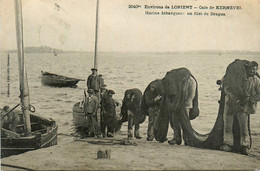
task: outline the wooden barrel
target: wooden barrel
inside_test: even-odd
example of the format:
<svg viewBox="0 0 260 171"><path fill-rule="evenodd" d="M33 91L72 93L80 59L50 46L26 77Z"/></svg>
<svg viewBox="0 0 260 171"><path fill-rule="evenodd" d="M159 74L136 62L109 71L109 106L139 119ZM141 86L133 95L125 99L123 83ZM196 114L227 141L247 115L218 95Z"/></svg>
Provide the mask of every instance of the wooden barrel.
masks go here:
<svg viewBox="0 0 260 171"><path fill-rule="evenodd" d="M75 127L87 127L87 119L83 110L83 106L80 106L80 102L79 102L75 104L74 103L73 110L73 120Z"/></svg>

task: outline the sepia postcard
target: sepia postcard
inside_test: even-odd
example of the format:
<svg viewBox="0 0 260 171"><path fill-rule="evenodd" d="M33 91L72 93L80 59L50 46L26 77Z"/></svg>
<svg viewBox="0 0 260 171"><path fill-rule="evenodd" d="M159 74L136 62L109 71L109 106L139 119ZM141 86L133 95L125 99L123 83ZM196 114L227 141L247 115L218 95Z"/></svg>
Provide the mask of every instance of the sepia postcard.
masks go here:
<svg viewBox="0 0 260 171"><path fill-rule="evenodd" d="M0 73L1 148L1 170L213 170L260 170L260 108L256 105L260 98L260 80L257 70L260 63L260 0L88 0L0 0L0 41L1 69ZM237 93L242 83L253 79L249 93L245 102L230 95ZM222 88L233 80L230 90ZM191 110L196 108L196 117L191 118ZM231 101L234 115L231 114ZM253 111L249 111L250 105Z"/></svg>

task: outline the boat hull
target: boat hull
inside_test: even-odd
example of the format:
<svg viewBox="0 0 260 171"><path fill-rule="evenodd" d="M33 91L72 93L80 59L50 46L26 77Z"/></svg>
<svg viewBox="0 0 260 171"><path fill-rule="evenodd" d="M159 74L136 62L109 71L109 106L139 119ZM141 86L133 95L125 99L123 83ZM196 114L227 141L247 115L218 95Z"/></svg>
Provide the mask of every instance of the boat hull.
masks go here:
<svg viewBox="0 0 260 171"><path fill-rule="evenodd" d="M68 77L64 76L42 71L41 74L41 81L42 85L46 85L56 87L75 87L76 85L79 81L83 81L84 80Z"/></svg>
<svg viewBox="0 0 260 171"><path fill-rule="evenodd" d="M57 145L57 133L58 127L56 123L56 122L51 119L46 119L36 115L34 115L30 114L32 122L33 121L31 125L32 127L32 135L30 136L24 136L23 134L24 130L23 123L17 126L17 135L21 135L22 136L18 137L13 136L11 137L7 135L7 132L12 132L2 128L1 131L1 158L22 153L33 150L49 147L55 145Z"/></svg>

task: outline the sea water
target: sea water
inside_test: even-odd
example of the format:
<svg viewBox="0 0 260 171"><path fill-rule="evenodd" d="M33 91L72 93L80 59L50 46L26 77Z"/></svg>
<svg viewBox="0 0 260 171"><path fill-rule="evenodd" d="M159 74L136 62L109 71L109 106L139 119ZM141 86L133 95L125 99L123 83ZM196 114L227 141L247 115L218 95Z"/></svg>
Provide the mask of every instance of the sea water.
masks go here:
<svg viewBox="0 0 260 171"><path fill-rule="evenodd" d="M199 98L200 116L192 122L193 127L200 133L207 133L212 129L216 119L218 111L218 102L220 95L219 86L215 84L217 80L222 78L225 73L227 66L236 59L256 60L260 65L260 54L254 53L194 53L182 52L184 53L142 53L110 52L101 52L98 58L98 74L102 74L107 88L115 91L114 98L121 103L124 95L124 91L131 88L138 88L143 92L148 84L153 80L163 78L167 72L173 69L183 67L188 68L198 81L198 90ZM59 128L58 132L64 134L70 134L74 132L72 108L75 103L83 100L83 92L86 88L86 81L82 81L77 84L77 88L60 88L45 86L41 85L41 71L46 71L71 77L86 79L91 73L91 69L93 66L93 53L61 53L56 56L51 53L26 53L25 55L30 95L30 102L36 109L36 114L53 119L57 122ZM20 102L18 64L17 53L10 53L9 75L10 81L9 86L10 90L8 98L7 59L7 53L1 53L1 98L0 105L1 109L5 105L14 106ZM252 132L260 133L259 123L260 125L260 108L259 107L256 114L251 116L251 126ZM147 119L141 126L141 135L146 138L147 125L148 123ZM123 124L122 131L127 131L127 123ZM170 127L169 136L173 133Z"/></svg>

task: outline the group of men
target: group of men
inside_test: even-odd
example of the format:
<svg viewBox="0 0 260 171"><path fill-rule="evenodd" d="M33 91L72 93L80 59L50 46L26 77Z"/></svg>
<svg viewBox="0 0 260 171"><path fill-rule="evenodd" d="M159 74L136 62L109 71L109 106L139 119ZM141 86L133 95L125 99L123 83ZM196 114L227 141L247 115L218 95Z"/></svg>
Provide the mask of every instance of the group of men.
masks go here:
<svg viewBox="0 0 260 171"><path fill-rule="evenodd" d="M106 137L112 137L118 125L128 120L128 138L136 137L137 139L141 139L139 131L139 124L143 122L145 118L141 109L141 102L145 102L147 106L147 114L149 115L147 135L147 141L151 141L155 138L154 133L155 128L159 126L158 117L162 111L167 106L163 106L163 102L169 104L170 121L174 134L173 139L168 141L169 145L182 144L182 139L186 142L188 138L182 127L180 116L178 113L181 108L181 115L186 114L190 118L193 111L197 104L193 102L197 98L197 83L195 79L190 73L187 77L178 73L175 75L171 75L171 77L178 77L181 79L170 82L177 85L168 85L166 80L157 79L151 82L146 89L143 95L139 89L132 89L126 90L121 109L121 114L124 116L119 120L116 116L116 107L120 104L113 99L114 91L106 89L102 75L97 75L97 69L92 67L92 73L87 80L88 95L85 96L84 107L84 112L87 117L89 131L89 136ZM231 151L234 144L233 134L237 131L240 135L241 153L246 155L249 153L250 145L249 115L256 113L257 102L260 101L260 77L257 72L258 68L257 62L253 61L243 61L239 60L234 62L235 64L228 67L225 75L222 80L222 84L225 97L223 117L224 128L223 129L223 143L220 148L222 151ZM15 131L15 127L19 122L19 117L10 112L1 123L2 127ZM234 116L238 117L239 128L233 131ZM8 113L9 107L5 106L2 113ZM134 136L132 131L134 124L135 126ZM163 85L164 80L167 86ZM168 89L168 93L164 92ZM179 102L181 98L182 104ZM183 132L183 138L182 137L181 132ZM244 76L242 71L244 69Z"/></svg>
<svg viewBox="0 0 260 171"><path fill-rule="evenodd" d="M113 97L112 96L116 93L112 90L110 90L106 89L106 85L104 83L104 79L103 79L101 74L97 76L97 70L96 68L92 68L92 73L88 78L87 80L88 96L85 97L84 110L85 114L87 117L87 119L89 127L89 136L95 136L100 137L102 133L103 138L104 137L113 137L113 135L116 123L116 105L118 105L118 103L114 101Z"/></svg>
<svg viewBox="0 0 260 171"><path fill-rule="evenodd" d="M250 114L254 114L256 112L257 102L260 101L260 79L257 72L258 68L258 64L254 61L244 63L245 73L245 78L241 81L244 81L243 85L246 96L242 98L238 98L236 94L237 92L232 88L232 84L227 74L223 77L222 81L224 89L223 90L225 94L225 101L223 117L224 128L223 129L223 143L220 148L222 151L231 151L234 144L233 135L233 131L238 131L240 135L241 153L246 155L249 153L250 145L250 140L248 120ZM164 93L162 89L162 80L155 80L149 84L148 88L144 94L145 101L148 107L149 121L148 119L147 141L152 141L154 138L154 128L158 127L157 123L158 116L162 109L162 104ZM128 136L129 138L133 137L132 126L135 125L135 130L134 135L137 139L141 138L139 131L140 113L140 99L135 105L133 102L135 96L131 95L130 90L127 90L123 101L130 107L127 107L127 113L128 127ZM192 113L194 108L194 100L197 89L197 83L193 76L188 76L181 86L182 88L179 98L183 100L185 105L180 106L177 102L174 109L183 108L184 113L188 115ZM170 122L173 129L174 135L173 139L167 142L171 145L179 145L182 143L182 139L186 142L187 137L183 129L183 139L182 137L181 132L182 127L180 123L180 118L177 114L173 114L177 111L172 110L171 112ZM112 99L110 104L103 105L102 109L104 116L105 124L103 125L115 124L113 119L107 117L106 113L115 113L115 104ZM239 125L239 130L232 130L234 118L235 114L238 119ZM110 94L111 100L114 92L110 90ZM94 93L99 92L96 88ZM236 70L231 72L236 74ZM101 105L105 100L103 102L101 97ZM108 131L111 131L108 125ZM123 107L121 111L122 114Z"/></svg>
<svg viewBox="0 0 260 171"><path fill-rule="evenodd" d="M257 102L260 101L260 78L257 72L258 68L258 62L250 61L237 60L230 64L225 75L222 80L222 84L225 97L223 117L224 128L223 129L223 143L219 149L228 152L232 151L234 144L233 134L239 134L240 138L240 145L241 147L239 152L242 154L249 155L250 143L249 115L256 113ZM191 75L182 83L182 89L180 98L184 100L184 105L176 104L173 109L177 109L168 112L171 114L170 119L174 134L174 138L167 142L171 145L178 145L182 143L180 117L176 112L181 107L184 112L180 114L190 114L190 118L194 108L194 100L196 92L197 83ZM161 101L162 97L162 93L160 90L160 85L163 80L156 80L149 84L149 88L146 94L146 103L149 107L148 111L149 115L149 122L147 136L148 134L147 140L152 141L154 137L153 131L156 123L156 117L162 109L162 105ZM238 118L239 127L233 130L234 116ZM185 130L183 130L183 140L188 142L187 134L185 134ZM178 96L171 98L178 102Z"/></svg>

